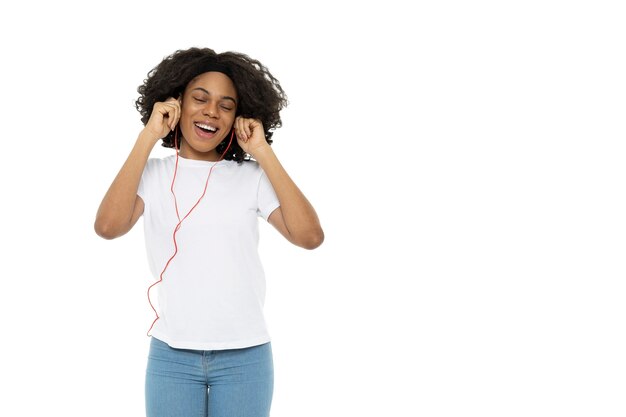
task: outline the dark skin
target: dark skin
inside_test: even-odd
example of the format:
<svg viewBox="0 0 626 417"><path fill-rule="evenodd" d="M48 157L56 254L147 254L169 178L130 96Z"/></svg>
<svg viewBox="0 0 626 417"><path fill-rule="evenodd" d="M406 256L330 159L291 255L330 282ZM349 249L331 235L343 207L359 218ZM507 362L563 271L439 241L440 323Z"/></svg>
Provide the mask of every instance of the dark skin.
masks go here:
<svg viewBox="0 0 626 417"><path fill-rule="evenodd" d="M96 215L95 230L100 236L110 239L121 236L129 231L143 213L144 203L137 193L140 178L150 153L155 144L179 124L181 132L180 156L189 159L216 161L221 157L216 148L234 127L239 146L255 158L266 174L278 197L280 205L267 219L285 238L295 245L308 249L314 249L323 243L324 235L314 208L289 176L266 140L262 123L255 119L236 117L237 101L236 89L229 77L219 72L206 72L193 79L187 86L181 99L172 98L155 104L149 120L139 136L131 153L106 194Z"/></svg>

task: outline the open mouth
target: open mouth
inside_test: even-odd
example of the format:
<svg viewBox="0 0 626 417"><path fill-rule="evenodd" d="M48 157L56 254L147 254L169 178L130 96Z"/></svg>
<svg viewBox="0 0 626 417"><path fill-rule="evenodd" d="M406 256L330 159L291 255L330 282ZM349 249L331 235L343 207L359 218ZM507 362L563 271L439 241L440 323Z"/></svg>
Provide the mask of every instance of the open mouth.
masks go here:
<svg viewBox="0 0 626 417"><path fill-rule="evenodd" d="M195 129L198 135L202 137L210 138L214 136L220 128L203 123L197 122L195 124L194 122Z"/></svg>

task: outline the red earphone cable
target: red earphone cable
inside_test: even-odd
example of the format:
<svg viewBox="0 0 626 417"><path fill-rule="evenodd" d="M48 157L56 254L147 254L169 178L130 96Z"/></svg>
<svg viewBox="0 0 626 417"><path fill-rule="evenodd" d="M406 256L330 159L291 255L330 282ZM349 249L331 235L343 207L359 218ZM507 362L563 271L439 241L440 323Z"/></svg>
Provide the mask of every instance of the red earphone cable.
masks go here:
<svg viewBox="0 0 626 417"><path fill-rule="evenodd" d="M184 221L198 205L206 193L210 176L214 167L223 159L226 153L230 148L234 134L234 128L231 134L230 139L225 151L221 155L219 159L212 165L209 171L202 194L197 201L183 218L181 220L178 208L177 199L174 190L174 186L178 168L179 154L177 139L177 128L174 138L174 143L176 151L176 159L174 172L170 190L174 198L174 203L178 222L174 229L172 237L175 249L173 255L169 258L160 274L159 279L150 286L147 291L147 295L149 303L156 316L149 329L146 335L151 336L150 333L155 324L160 318L156 309L151 301L150 292L152 288L163 281L163 276L169 265L178 252L176 234Z"/></svg>

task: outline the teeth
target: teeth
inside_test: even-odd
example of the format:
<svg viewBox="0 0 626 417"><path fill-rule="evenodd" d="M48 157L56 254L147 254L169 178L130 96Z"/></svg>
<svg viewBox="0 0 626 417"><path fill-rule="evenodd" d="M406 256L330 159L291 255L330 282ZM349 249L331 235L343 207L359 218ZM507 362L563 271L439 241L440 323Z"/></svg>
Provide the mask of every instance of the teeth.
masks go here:
<svg viewBox="0 0 626 417"><path fill-rule="evenodd" d="M214 132L217 130L216 128L202 123L195 123L195 125L203 129L208 130Z"/></svg>

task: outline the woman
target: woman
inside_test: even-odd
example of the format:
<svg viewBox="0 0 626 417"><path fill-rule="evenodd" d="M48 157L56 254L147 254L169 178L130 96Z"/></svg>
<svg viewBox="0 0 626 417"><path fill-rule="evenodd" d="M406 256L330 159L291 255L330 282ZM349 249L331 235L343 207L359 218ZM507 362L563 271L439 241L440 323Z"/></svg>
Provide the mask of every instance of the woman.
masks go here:
<svg viewBox="0 0 626 417"><path fill-rule="evenodd" d="M148 299L157 316L148 333L152 336L146 378L146 408L148 417L201 416L268 416L273 389L273 371L271 347L262 312L265 290L265 281L257 249L259 216L263 217L294 245L309 249L319 247L324 236L315 210L285 171L271 148L271 130L281 126L279 112L288 102L279 83L261 63L243 54L231 52L217 54L211 49L192 48L175 52L154 68L138 89L140 96L136 103L144 125L129 156L104 197L96 216L95 229L99 236L110 240L126 234L143 214L147 252L151 270L157 280L148 291ZM148 157L154 146L162 138L163 146L176 148L177 154L160 159ZM152 305L152 288L158 291L158 309Z"/></svg>

